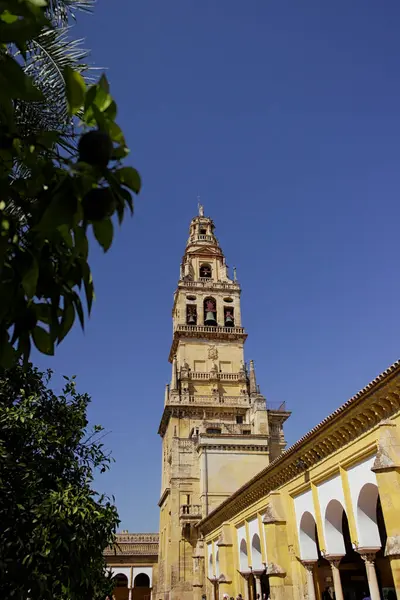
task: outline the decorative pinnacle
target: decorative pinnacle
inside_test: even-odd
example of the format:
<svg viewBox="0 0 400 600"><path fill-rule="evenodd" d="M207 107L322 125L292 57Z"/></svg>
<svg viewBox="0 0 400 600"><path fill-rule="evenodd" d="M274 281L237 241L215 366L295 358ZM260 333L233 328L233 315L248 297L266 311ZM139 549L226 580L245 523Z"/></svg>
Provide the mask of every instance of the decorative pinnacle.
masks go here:
<svg viewBox="0 0 400 600"><path fill-rule="evenodd" d="M197 196L198 204L198 215L202 217L204 216L204 207L200 202L200 195Z"/></svg>

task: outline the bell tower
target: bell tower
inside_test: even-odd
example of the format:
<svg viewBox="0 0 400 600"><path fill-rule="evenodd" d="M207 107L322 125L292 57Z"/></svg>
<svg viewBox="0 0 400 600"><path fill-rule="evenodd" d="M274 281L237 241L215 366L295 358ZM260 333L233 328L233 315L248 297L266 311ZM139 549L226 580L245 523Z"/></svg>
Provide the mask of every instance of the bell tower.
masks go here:
<svg viewBox="0 0 400 600"><path fill-rule="evenodd" d="M199 204L199 214L191 220L188 240L180 268L180 275L172 309L173 335L169 359L172 366L171 382L166 386L164 408L159 429L163 447L160 510L160 540L157 590L155 598L164 600L201 598L204 588L201 542L197 539L196 524L283 451L285 443L282 425L289 415L283 404L273 407L267 403L257 384L253 360L247 366L244 359L244 345L247 335L242 324L240 301L241 289L234 270L233 278L230 278L225 258L214 232L215 227L211 218L204 216L204 208Z"/></svg>

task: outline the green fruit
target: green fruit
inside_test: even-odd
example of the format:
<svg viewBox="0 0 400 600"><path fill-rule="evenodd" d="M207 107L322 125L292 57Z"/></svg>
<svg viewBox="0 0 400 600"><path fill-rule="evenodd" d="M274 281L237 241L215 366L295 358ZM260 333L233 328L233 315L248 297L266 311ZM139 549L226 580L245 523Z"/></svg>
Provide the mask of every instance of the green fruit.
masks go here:
<svg viewBox="0 0 400 600"><path fill-rule="evenodd" d="M87 163L91 165L106 168L111 158L113 147L112 141L110 137L107 133L96 130L84 134L81 138L78 145L79 155L79 160Z"/></svg>
<svg viewBox="0 0 400 600"><path fill-rule="evenodd" d="M89 221L100 221L112 215L115 211L116 205L114 197L110 188L95 188L90 190L83 199L82 203L85 219Z"/></svg>

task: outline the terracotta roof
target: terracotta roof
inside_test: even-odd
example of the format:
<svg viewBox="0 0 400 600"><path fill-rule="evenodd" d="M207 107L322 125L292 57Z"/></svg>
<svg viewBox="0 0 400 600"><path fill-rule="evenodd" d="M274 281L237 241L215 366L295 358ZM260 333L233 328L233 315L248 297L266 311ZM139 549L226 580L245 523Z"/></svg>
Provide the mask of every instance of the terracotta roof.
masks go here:
<svg viewBox="0 0 400 600"><path fill-rule="evenodd" d="M320 433L324 429L336 420L351 406L356 404L367 395L375 388L384 383L392 376L400 370L400 360L398 360L380 374L352 397L308 432L261 471L248 481L210 513L210 514L199 522L198 527L200 528L216 515L225 507L234 502L244 491L257 482L258 482L278 465L286 461L289 456L294 453L306 442Z"/></svg>

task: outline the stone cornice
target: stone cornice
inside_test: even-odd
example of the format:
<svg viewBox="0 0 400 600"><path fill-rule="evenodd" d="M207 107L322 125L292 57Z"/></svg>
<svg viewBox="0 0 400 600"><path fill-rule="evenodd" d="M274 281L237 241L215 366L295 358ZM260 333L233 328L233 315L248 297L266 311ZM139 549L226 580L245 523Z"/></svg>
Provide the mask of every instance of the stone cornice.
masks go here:
<svg viewBox="0 0 400 600"><path fill-rule="evenodd" d="M133 556L137 555L156 556L158 555L159 540L159 535L155 533L119 533L116 537L116 541L114 545L105 549L104 554L106 556Z"/></svg>
<svg viewBox="0 0 400 600"><path fill-rule="evenodd" d="M171 488L167 487L162 494L158 502L158 505L160 508L169 494L170 493L170 489Z"/></svg>
<svg viewBox="0 0 400 600"><path fill-rule="evenodd" d="M377 425L382 419L386 419L398 412L400 408L400 361L397 361L384 372L310 431L264 469L240 488L199 523L198 528L202 534L206 535L250 505L267 496L269 492L277 489L328 456L339 450Z"/></svg>

